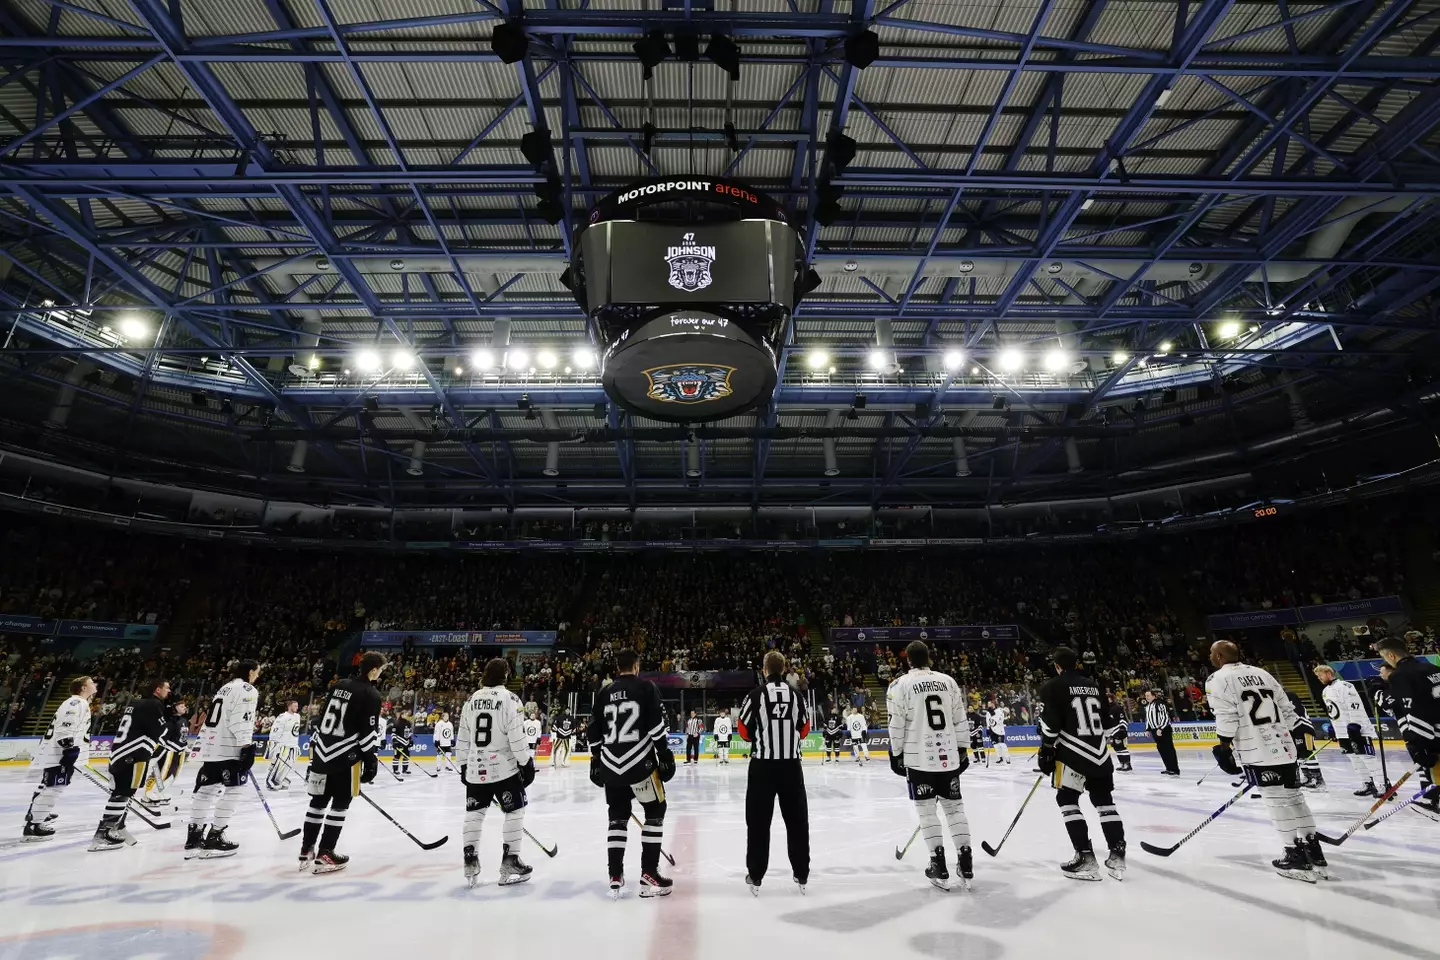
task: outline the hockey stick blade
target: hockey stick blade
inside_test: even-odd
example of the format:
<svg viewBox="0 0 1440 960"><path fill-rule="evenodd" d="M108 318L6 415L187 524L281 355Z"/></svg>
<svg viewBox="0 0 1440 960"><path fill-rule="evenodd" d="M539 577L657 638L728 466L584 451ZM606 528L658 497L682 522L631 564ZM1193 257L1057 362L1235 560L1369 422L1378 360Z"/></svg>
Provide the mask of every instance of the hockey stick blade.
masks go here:
<svg viewBox="0 0 1440 960"><path fill-rule="evenodd" d="M662 847L661 847L660 851L662 855L672 867L675 866L676 862L673 856ZM641 826L643 831L644 824L632 812L631 818L637 825Z"/></svg>
<svg viewBox="0 0 1440 960"><path fill-rule="evenodd" d="M1340 846L1363 827L1366 826L1366 820L1371 817L1390 800L1403 784L1408 781L1415 770L1408 771L1394 784L1378 797L1365 814L1351 825L1340 838L1329 838L1317 832L1316 836L1323 842L1333 846Z"/></svg>
<svg viewBox="0 0 1440 960"><path fill-rule="evenodd" d="M988 841L982 841L981 846L985 853L992 857L996 857L998 854L998 849L992 848Z"/></svg>
<svg viewBox="0 0 1440 960"><path fill-rule="evenodd" d="M429 843L425 843L415 836L362 790L358 795L400 831L424 850L433 850L445 844L450 839L448 835L442 836L439 840Z"/></svg>
<svg viewBox="0 0 1440 960"><path fill-rule="evenodd" d="M1226 811L1249 791L1251 787L1247 784L1191 831L1175 844L1169 847L1160 847L1141 840L1141 848L1150 854L1162 857L1168 857Z"/></svg>
<svg viewBox="0 0 1440 960"><path fill-rule="evenodd" d="M999 844L992 848L988 841L982 841L982 849L992 857L996 857L1020 819L1039 785L1045 778L1047 774L1041 773L1035 780L1015 816L1006 831Z"/></svg>
<svg viewBox="0 0 1440 960"><path fill-rule="evenodd" d="M897 847L895 853L896 859L899 860L903 859L919 834L921 828L917 826L912 833L906 844L902 847Z"/></svg>
<svg viewBox="0 0 1440 960"><path fill-rule="evenodd" d="M550 858L554 858L558 852L558 844L549 848L531 833L528 829L524 829L524 834L532 841Z"/></svg>
<svg viewBox="0 0 1440 960"><path fill-rule="evenodd" d="M1168 857L1178 850L1179 844L1169 847L1160 847L1152 844L1146 841L1141 841L1140 845L1142 849L1151 854L1162 857Z"/></svg>

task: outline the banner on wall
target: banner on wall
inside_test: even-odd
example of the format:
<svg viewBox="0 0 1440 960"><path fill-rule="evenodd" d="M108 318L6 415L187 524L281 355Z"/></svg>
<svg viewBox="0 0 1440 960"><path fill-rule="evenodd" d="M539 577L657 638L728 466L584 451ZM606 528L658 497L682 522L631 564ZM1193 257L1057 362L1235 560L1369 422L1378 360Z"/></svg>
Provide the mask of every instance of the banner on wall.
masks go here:
<svg viewBox="0 0 1440 960"><path fill-rule="evenodd" d="M365 647L402 646L407 640L417 646L519 645L553 645L557 638L557 631L493 631L363 631L360 644Z"/></svg>
<svg viewBox="0 0 1440 960"><path fill-rule="evenodd" d="M158 626L154 624L143 624L78 620L61 620L14 614L0 615L0 633L13 633L33 635L56 636L67 638L116 639L147 641L154 640L158 634Z"/></svg>
<svg viewBox="0 0 1440 960"><path fill-rule="evenodd" d="M44 635L54 635L58 626L59 620L14 614L0 615L0 633L10 633Z"/></svg>
<svg viewBox="0 0 1440 960"><path fill-rule="evenodd" d="M1211 615L1206 618L1208 627L1212 631L1301 624L1351 619L1364 619L1374 616L1404 613L1403 603L1398 596L1381 597L1289 608L1282 608Z"/></svg>
<svg viewBox="0 0 1440 960"><path fill-rule="evenodd" d="M757 676L754 670L694 671L663 673L642 673L641 678L650 680L663 689L747 689L757 684Z"/></svg>
<svg viewBox="0 0 1440 960"><path fill-rule="evenodd" d="M1013 641L1020 639L1020 628L1012 624L989 625L878 627L832 627L827 630L829 641L837 643L861 643L927 641L986 641L990 640Z"/></svg>
<svg viewBox="0 0 1440 960"><path fill-rule="evenodd" d="M1364 681L1368 679L1379 675L1379 668L1383 665L1384 661L1377 658L1348 661L1331 661L1330 665L1342 679L1352 682ZM1440 667L1440 655L1417 655L1418 659L1426 660Z"/></svg>

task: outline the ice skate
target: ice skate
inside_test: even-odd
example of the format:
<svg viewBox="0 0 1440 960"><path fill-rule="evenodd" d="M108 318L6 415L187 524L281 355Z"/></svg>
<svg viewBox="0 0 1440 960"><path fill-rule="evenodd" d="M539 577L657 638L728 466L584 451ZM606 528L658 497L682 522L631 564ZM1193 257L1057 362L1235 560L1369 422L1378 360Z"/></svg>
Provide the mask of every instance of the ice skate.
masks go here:
<svg viewBox="0 0 1440 960"><path fill-rule="evenodd" d="M1299 841L1303 846L1306 856L1311 868L1320 879L1331 879L1328 869L1328 863L1324 854L1323 849L1316 836L1312 835L1303 841Z"/></svg>
<svg viewBox="0 0 1440 960"><path fill-rule="evenodd" d="M612 876L609 880L608 884L612 899L617 900L621 898L622 893L625 883L623 876Z"/></svg>
<svg viewBox="0 0 1440 960"><path fill-rule="evenodd" d="M1354 792L1354 796L1361 797L1378 797L1380 794L1373 780L1368 780L1363 788Z"/></svg>
<svg viewBox="0 0 1440 960"><path fill-rule="evenodd" d="M53 839L56 831L43 823L27 822L22 835L23 842L41 842Z"/></svg>
<svg viewBox="0 0 1440 960"><path fill-rule="evenodd" d="M480 867L478 856L473 845L466 845L463 851L463 864L464 874L468 887L473 888L479 883Z"/></svg>
<svg viewBox="0 0 1440 960"><path fill-rule="evenodd" d="M641 885L640 894L642 898L660 897L667 896L672 892L673 880L660 874L658 869L642 872L640 880Z"/></svg>
<svg viewBox="0 0 1440 960"><path fill-rule="evenodd" d="M504 886L522 883L529 880L533 872L533 868L522 861L516 853L512 853L508 843L504 848L500 871L499 885ZM478 875L478 859L475 868Z"/></svg>
<svg viewBox="0 0 1440 960"><path fill-rule="evenodd" d="M204 841L206 828L202 825L190 824L187 830L187 836L184 846L184 859L189 860L199 856Z"/></svg>
<svg viewBox="0 0 1440 960"><path fill-rule="evenodd" d="M957 858L957 871L959 875L961 888L966 890L970 889L973 878L973 855L972 848L968 846L961 846Z"/></svg>
<svg viewBox="0 0 1440 960"><path fill-rule="evenodd" d="M301 850L298 860L298 871L303 874L308 871L314 858L314 852L309 847Z"/></svg>
<svg viewBox="0 0 1440 960"><path fill-rule="evenodd" d="M757 898L759 895L761 883L751 879L751 876L747 873L745 877L745 882L752 896Z"/></svg>
<svg viewBox="0 0 1440 960"><path fill-rule="evenodd" d="M43 821L44 824L48 825L54 821L59 819L59 814L51 813L47 814Z"/></svg>
<svg viewBox="0 0 1440 960"><path fill-rule="evenodd" d="M1123 841L1111 847L1104 865L1110 876L1117 880L1123 880L1126 869L1126 845Z"/></svg>
<svg viewBox="0 0 1440 960"><path fill-rule="evenodd" d="M1088 881L1099 881L1101 877L1099 871L1099 866L1095 857L1093 851L1082 851L1076 853L1072 859L1059 867L1065 875L1072 879Z"/></svg>
<svg viewBox="0 0 1440 960"><path fill-rule="evenodd" d="M936 888L946 892L950 890L948 869L945 859L945 854L943 846L938 846L932 852L930 862L925 871L925 875Z"/></svg>
<svg viewBox="0 0 1440 960"><path fill-rule="evenodd" d="M1272 861L1272 865L1278 874L1285 877L1313 884L1317 882L1317 874L1311 869L1306 848L1298 841L1287 849L1283 857Z"/></svg>
<svg viewBox="0 0 1440 960"><path fill-rule="evenodd" d="M114 825L98 829L88 850L90 852L113 850L128 845L135 845L137 841L122 826Z"/></svg>
<svg viewBox="0 0 1440 960"><path fill-rule="evenodd" d="M800 895L804 896L807 891L807 883L797 878L793 878Z"/></svg>
<svg viewBox="0 0 1440 960"><path fill-rule="evenodd" d="M238 852L239 844L225 838L225 829L217 830L211 829L204 839L201 845L199 855L200 859L215 859L233 856Z"/></svg>
<svg viewBox="0 0 1440 960"><path fill-rule="evenodd" d="M311 869L312 875L326 874L340 871L345 869L350 857L330 851L321 850L315 857Z"/></svg>

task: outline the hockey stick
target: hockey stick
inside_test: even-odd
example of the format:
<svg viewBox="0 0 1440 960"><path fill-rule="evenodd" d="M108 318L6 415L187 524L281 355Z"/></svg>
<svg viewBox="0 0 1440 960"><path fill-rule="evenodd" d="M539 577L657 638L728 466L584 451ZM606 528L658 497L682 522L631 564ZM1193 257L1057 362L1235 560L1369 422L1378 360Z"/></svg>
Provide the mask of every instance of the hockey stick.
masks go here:
<svg viewBox="0 0 1440 960"><path fill-rule="evenodd" d="M432 850L444 845L449 839L448 835L443 836L437 841L430 843L423 842L416 837L365 793L361 791L358 795L364 800L405 835L423 849Z"/></svg>
<svg viewBox="0 0 1440 960"><path fill-rule="evenodd" d="M558 852L558 845L547 848L546 845L537 838L527 828L523 830L525 835L538 846L550 858L554 858Z"/></svg>
<svg viewBox="0 0 1440 960"><path fill-rule="evenodd" d="M662 846L660 850L661 853L670 864L672 867L675 866L676 861ZM641 826L643 832L644 824L632 813L631 818L637 825Z"/></svg>
<svg viewBox="0 0 1440 960"><path fill-rule="evenodd" d="M277 834L278 838L282 841L289 840L303 832L298 828L288 832L282 831L274 814L260 789L257 777L251 776L250 780Z"/></svg>
<svg viewBox="0 0 1440 960"><path fill-rule="evenodd" d="M1365 821L1391 799L1399 789L1415 771L1410 769L1400 779L1376 799L1367 812L1358 819L1338 838L1333 838L1317 831L1316 836L1321 842L1335 846L1341 845L1365 825Z"/></svg>
<svg viewBox="0 0 1440 960"><path fill-rule="evenodd" d="M1016 825L1041 782L1045 779L1046 775L1042 773L1036 779L1021 806L1001 840L999 844L992 848L988 841L982 841L982 849L992 857L996 857Z"/></svg>
<svg viewBox="0 0 1440 960"><path fill-rule="evenodd" d="M1220 769L1217 762L1217 765L1205 774L1201 779L1196 782L1196 785L1199 786L1217 770Z"/></svg>
<svg viewBox="0 0 1440 960"><path fill-rule="evenodd" d="M1161 847L1142 841L1140 845L1147 852L1157 856L1168 857L1172 854L1209 824L1219 817L1251 789L1250 784L1246 783L1240 790L1189 833L1174 845L1167 847Z"/></svg>
<svg viewBox="0 0 1440 960"><path fill-rule="evenodd" d="M1364 823L1364 829L1369 830L1395 814L1426 798L1431 789L1440 789L1440 788L1424 787L1413 797L1379 817ZM1416 808L1416 812L1420 812L1428 817L1427 813Z"/></svg>
<svg viewBox="0 0 1440 960"><path fill-rule="evenodd" d="M921 828L917 825L906 844L902 847L896 847L895 856L897 860L903 859L908 850L920 833Z"/></svg>
<svg viewBox="0 0 1440 960"><path fill-rule="evenodd" d="M140 820L155 830L171 829L172 824L167 821L159 821L152 819L154 815L147 812L132 796L128 800L128 804ZM90 781L107 793L113 792L112 785L108 784L86 766L76 766L78 770Z"/></svg>

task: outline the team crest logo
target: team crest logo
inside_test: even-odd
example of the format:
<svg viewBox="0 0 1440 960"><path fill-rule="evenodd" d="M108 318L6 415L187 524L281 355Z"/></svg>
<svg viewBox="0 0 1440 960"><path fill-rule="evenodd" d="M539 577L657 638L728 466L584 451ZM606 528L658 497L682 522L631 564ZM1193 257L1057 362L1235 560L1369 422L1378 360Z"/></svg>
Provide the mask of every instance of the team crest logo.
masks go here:
<svg viewBox="0 0 1440 960"><path fill-rule="evenodd" d="M729 381L736 368L731 366L698 364L683 364L652 368L643 371L649 380L648 399L671 403L695 403L721 399L734 393Z"/></svg>
<svg viewBox="0 0 1440 960"><path fill-rule="evenodd" d="M668 282L675 289L688 293L694 293L709 287L712 282L711 268L716 259L716 246L696 244L694 232L686 232L680 244L669 246L665 258L670 268Z"/></svg>

